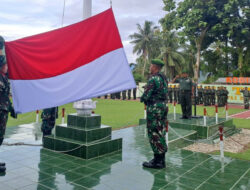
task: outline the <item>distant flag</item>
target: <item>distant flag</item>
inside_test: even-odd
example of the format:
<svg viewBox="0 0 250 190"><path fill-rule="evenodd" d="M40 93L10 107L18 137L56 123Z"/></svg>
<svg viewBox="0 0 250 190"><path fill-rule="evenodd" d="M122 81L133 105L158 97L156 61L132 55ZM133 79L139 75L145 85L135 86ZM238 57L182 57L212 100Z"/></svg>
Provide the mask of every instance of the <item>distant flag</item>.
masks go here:
<svg viewBox="0 0 250 190"><path fill-rule="evenodd" d="M62 28L48 32L24 38L6 43L6 53L14 106L16 113L22 113L62 105L71 102L91 98L129 89L134 88L136 85L127 60L116 24L112 9L109 9L97 15L78 23Z"/></svg>

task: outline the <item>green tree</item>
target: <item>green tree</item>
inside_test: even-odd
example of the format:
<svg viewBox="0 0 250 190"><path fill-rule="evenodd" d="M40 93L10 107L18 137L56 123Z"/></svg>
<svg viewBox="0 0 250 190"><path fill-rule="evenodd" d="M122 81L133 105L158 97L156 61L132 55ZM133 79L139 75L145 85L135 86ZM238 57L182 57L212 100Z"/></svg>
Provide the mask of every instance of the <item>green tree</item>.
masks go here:
<svg viewBox="0 0 250 190"><path fill-rule="evenodd" d="M175 32L165 31L161 33L161 40L162 42L160 50L161 52L160 58L161 57L165 63L164 71L166 75L169 74L170 78L173 78L177 72L178 75L179 74L185 63L184 57L183 57L182 53L178 51L180 46L179 45L178 37L177 36Z"/></svg>
<svg viewBox="0 0 250 190"><path fill-rule="evenodd" d="M209 44L213 42L208 33L216 24L220 22L217 14L221 11L221 6L223 5L222 1L227 1L223 0L218 1L214 0L206 0L202 1L190 0L185 0L178 3L178 7L176 7L175 1L171 0L163 0L165 5L164 9L168 12L162 21L164 27L172 29L176 29L180 31L179 34L182 38L182 41L188 41L189 43L194 42L196 50L196 62L194 68L194 77L197 81L199 76L200 65L201 51L209 46Z"/></svg>
<svg viewBox="0 0 250 190"><path fill-rule="evenodd" d="M139 24L137 24L137 26L138 32L135 33L129 36L132 40L131 43L134 44L133 51L133 53L137 53L137 55L142 55L144 63L143 66L142 72L142 76L144 79L147 62L148 64L151 57L152 51L152 47L156 39L154 34L155 30L155 29L153 26L153 22L147 21L146 20L143 27Z"/></svg>

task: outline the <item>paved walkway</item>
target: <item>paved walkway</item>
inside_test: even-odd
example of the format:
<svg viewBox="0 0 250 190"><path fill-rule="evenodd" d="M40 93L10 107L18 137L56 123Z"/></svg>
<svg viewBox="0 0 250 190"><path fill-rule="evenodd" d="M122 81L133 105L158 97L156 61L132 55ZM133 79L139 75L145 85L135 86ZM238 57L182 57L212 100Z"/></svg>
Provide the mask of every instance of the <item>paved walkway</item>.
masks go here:
<svg viewBox="0 0 250 190"><path fill-rule="evenodd" d="M118 152L101 157L89 160L85 160L44 149L39 146L7 146L5 145L0 148L0 160L6 162L7 166L7 171L5 175L0 176L0 189L3 190L23 189L28 190L36 190L59 189L66 190L70 189L79 190L93 189L106 190L148 190L152 189L183 190L191 190L198 189L203 190L250 189L250 162L227 158L222 163L219 157L200 153L193 152L171 147L166 156L167 167L161 170L147 169L142 168L141 163L152 158L152 154L147 137L144 136L145 126L138 126L115 131L113 133L113 137L123 137L123 147L122 152ZM41 144L41 135L36 125L25 125L21 127L8 128L5 142L13 143L18 141L37 144Z"/></svg>

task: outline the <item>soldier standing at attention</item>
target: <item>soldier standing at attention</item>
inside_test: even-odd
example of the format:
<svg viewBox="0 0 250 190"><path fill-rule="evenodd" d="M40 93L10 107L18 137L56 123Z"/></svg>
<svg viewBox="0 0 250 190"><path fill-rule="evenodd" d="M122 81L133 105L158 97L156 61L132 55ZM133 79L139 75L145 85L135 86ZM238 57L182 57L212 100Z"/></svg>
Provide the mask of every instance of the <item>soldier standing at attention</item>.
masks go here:
<svg viewBox="0 0 250 190"><path fill-rule="evenodd" d="M207 92L208 92L207 88L209 87L205 86L203 92L203 100L204 106L207 106L208 104L208 96Z"/></svg>
<svg viewBox="0 0 250 190"><path fill-rule="evenodd" d="M249 109L249 97L250 95L248 90L246 86L245 88L239 91L242 93L243 93L244 103L244 109Z"/></svg>
<svg viewBox="0 0 250 190"><path fill-rule="evenodd" d="M203 89L201 84L198 88L198 104L203 104Z"/></svg>
<svg viewBox="0 0 250 190"><path fill-rule="evenodd" d="M131 89L129 89L128 92L128 100L132 99L131 98Z"/></svg>
<svg viewBox="0 0 250 190"><path fill-rule="evenodd" d="M4 51L3 53L4 45L4 40L0 35L0 146L2 145L4 138L6 127L7 122L8 118L8 113L10 112L12 117L15 118L17 117L12 106L11 102L9 98L10 94L10 87L7 76L8 68L5 58ZM0 161L0 173L4 173L6 170L5 163L1 163Z"/></svg>
<svg viewBox="0 0 250 190"><path fill-rule="evenodd" d="M168 83L166 78L164 74L160 73L161 68L164 66L164 62L158 59L152 59L150 67L150 71L151 75L148 81L143 94L140 101L144 103L147 107L147 126L149 141L152 149L154 153L154 157L151 161L143 163L143 167L152 168L158 169L165 168L165 154L167 151L167 147L165 139L165 135L166 133L165 128L167 116L167 109L166 105L167 95L167 89Z"/></svg>
<svg viewBox="0 0 250 190"><path fill-rule="evenodd" d="M43 137L49 135L51 135L52 131L53 127L54 129L56 118L58 118L58 107L53 107L51 108L44 109L41 115L42 121L41 131L43 132Z"/></svg>
<svg viewBox="0 0 250 190"><path fill-rule="evenodd" d="M186 71L183 71L183 72L180 77L178 74L173 80L172 82L178 82L180 85L180 100L182 111L182 115L181 119L191 119L192 113L192 96L194 88L193 89L193 84L192 80L188 77L188 75Z"/></svg>
<svg viewBox="0 0 250 190"><path fill-rule="evenodd" d="M208 103L207 103L209 107L211 104L212 96L212 92L210 86L208 86L207 93L207 98L208 102L207 100Z"/></svg>
<svg viewBox="0 0 250 190"><path fill-rule="evenodd" d="M211 93L211 104L214 105L215 105L215 93L216 91L214 86L212 86Z"/></svg>
<svg viewBox="0 0 250 190"><path fill-rule="evenodd" d="M222 87L218 87L217 94L218 107L222 107L223 106L222 97Z"/></svg>
<svg viewBox="0 0 250 190"><path fill-rule="evenodd" d="M125 100L126 98L126 90L122 91L122 99Z"/></svg>
<svg viewBox="0 0 250 190"><path fill-rule="evenodd" d="M172 103L172 98L173 100L172 95L172 91L173 93L172 89L172 85L169 85L168 91L168 95L170 103Z"/></svg>
<svg viewBox="0 0 250 190"><path fill-rule="evenodd" d="M133 92L133 99L136 100L136 97L137 87L132 90Z"/></svg>

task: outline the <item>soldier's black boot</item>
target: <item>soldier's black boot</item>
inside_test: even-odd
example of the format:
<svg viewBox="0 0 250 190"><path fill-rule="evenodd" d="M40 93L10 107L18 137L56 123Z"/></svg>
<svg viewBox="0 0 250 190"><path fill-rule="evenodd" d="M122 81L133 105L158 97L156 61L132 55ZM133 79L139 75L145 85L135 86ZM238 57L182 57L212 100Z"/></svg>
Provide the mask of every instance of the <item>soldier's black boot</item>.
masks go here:
<svg viewBox="0 0 250 190"><path fill-rule="evenodd" d="M158 154L156 162L156 168L159 169L165 168L165 153L161 153L163 154Z"/></svg>
<svg viewBox="0 0 250 190"><path fill-rule="evenodd" d="M155 154L154 156L156 157L152 160L148 162L144 162L143 165L144 167L156 169L160 169L165 168L165 164L164 155L166 154Z"/></svg>
<svg viewBox="0 0 250 190"><path fill-rule="evenodd" d="M143 162L142 166L143 164L143 167L152 168L152 167L155 163L157 155L155 154L154 153L154 158L148 162Z"/></svg>
<svg viewBox="0 0 250 190"><path fill-rule="evenodd" d="M0 173L4 173L6 171L6 167L4 166L0 166Z"/></svg>

